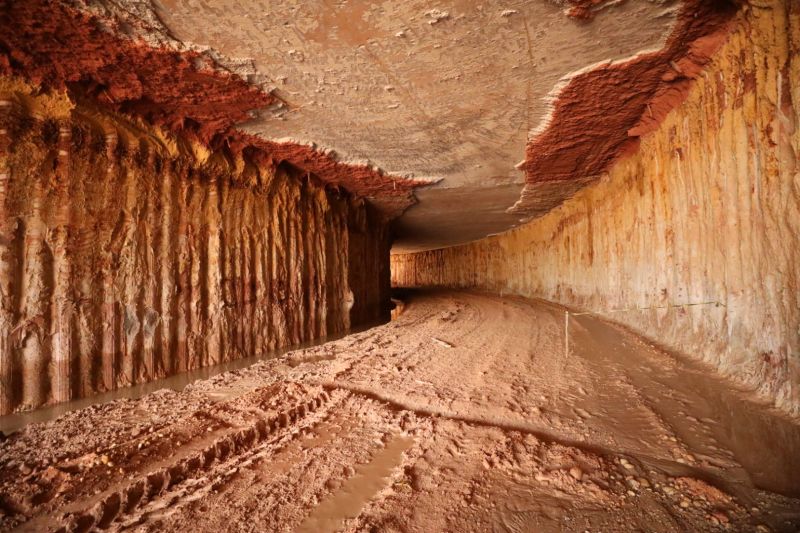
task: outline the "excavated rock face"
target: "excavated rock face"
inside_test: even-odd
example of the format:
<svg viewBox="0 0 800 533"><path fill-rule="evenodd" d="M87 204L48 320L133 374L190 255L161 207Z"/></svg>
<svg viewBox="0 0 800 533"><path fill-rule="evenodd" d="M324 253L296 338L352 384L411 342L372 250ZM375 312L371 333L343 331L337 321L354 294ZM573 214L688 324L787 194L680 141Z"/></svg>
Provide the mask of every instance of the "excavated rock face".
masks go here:
<svg viewBox="0 0 800 533"><path fill-rule="evenodd" d="M352 160L370 160L388 171L420 177L441 178L435 185L415 192L419 202L396 220L396 248L413 251L464 243L518 226L523 215L507 212L519 198L526 178L518 163L525 158L530 132L547 125L554 87L593 68L613 62L624 63L646 55L655 74L649 75L646 86L670 69L668 61L679 55L652 53L667 46L671 35L682 35L684 5L681 0L656 0L588 2L585 16L577 17L571 2L559 0L502 3L473 0L403 1L382 0L312 3L295 0L274 0L267 5L256 0L241 0L230 10L202 0L136 1L137 5L151 4L151 9L179 41L211 46L230 56L253 58L254 67L267 77L284 107L275 106L247 123L247 131L267 139L300 139L328 147ZM637 69L620 73L617 85L604 91L615 98L595 99L588 119L622 113L635 124L646 110L643 99L623 100L637 89ZM627 139L628 124L622 124L612 134ZM585 106L573 118L579 123L588 121ZM597 126L607 135L615 122ZM561 184L567 197L569 181Z"/></svg>
<svg viewBox="0 0 800 533"><path fill-rule="evenodd" d="M665 47L658 51L638 55L631 60L605 63L573 77L557 91L549 120L528 143L524 165L526 184L519 199L509 211L527 218L542 216L587 185L593 182L619 158L638 149L641 136L657 128L667 114L684 100L694 80L730 32L729 22L736 12L736 6L728 0L688 0L683 3L677 24ZM578 18L587 18L604 3L598 0L577 1L569 13Z"/></svg>
<svg viewBox="0 0 800 533"><path fill-rule="evenodd" d="M235 126L251 117L251 112L279 102L274 96L251 84L258 77L251 69L208 50L187 46L171 38L157 20L142 20L118 6L116 10L83 0L31 0L26 2L0 1L0 75L18 75L38 86L50 89L67 89L76 99L88 99L109 110L145 119L149 123L198 141L212 149L225 149L240 154L246 151L251 159L275 163L286 161L315 175L315 179L369 199L387 220L397 216L413 203L412 190L425 182L388 176L376 166L343 164L334 153L318 151L313 145L268 141L239 131Z"/></svg>
<svg viewBox="0 0 800 533"><path fill-rule="evenodd" d="M195 50L178 50L161 43L153 45L126 33L116 18L103 18L79 8L81 2L33 0L29 2L6 2L0 20L0 73L22 75L36 85L56 89L70 89L74 93L94 99L111 109L142 117L152 124L165 127L173 131L190 134L205 142L224 132L235 123L249 118L248 112L274 102L272 97L250 85L243 79L217 67L211 58Z"/></svg>
<svg viewBox="0 0 800 533"><path fill-rule="evenodd" d="M61 93L40 94L19 80L5 79L0 84L0 375L0 414L138 383L320 337L382 316L388 296L388 232L378 213L359 198L318 187L313 176L286 164L269 165L243 151L210 150L196 142L82 102L77 103Z"/></svg>
<svg viewBox="0 0 800 533"><path fill-rule="evenodd" d="M389 218L397 217L398 248L416 250L462 243L504 230L545 213L600 176L615 160L638 147L638 140L685 97L686 90L725 36L736 0L654 0L639 2L596 0L539 0L514 8L448 0L432 8L423 2L372 2L315 8L293 0L282 0L265 7L252 0L224 10L195 0L173 2L86 0L33 0L11 3L0 17L0 71L98 100L111 109L135 115L193 137L213 148L259 152L264 160L287 161L318 176L323 181L368 199ZM401 174L442 178L437 186L420 193L420 204L404 214L418 181L386 175L374 164L344 164L333 148L352 161L378 161L380 166ZM250 61L225 59L213 50L254 58Z"/></svg>
<svg viewBox="0 0 800 533"><path fill-rule="evenodd" d="M79 0L32 0L28 2L0 2L0 294L0 414L84 396L325 336L383 317L388 299L388 222L412 203L411 190L420 182L391 178L373 166L346 164L310 145L266 141L236 128L255 111L279 101L258 85L258 78L246 62L229 60L212 51L176 42L158 20L138 15L136 2L107 5Z"/></svg>
<svg viewBox="0 0 800 533"><path fill-rule="evenodd" d="M606 177L543 217L509 233L465 246L392 258L393 283L400 286L442 285L471 286L543 297L592 311L630 326L663 343L709 363L730 376L753 387L785 410L800 412L800 336L800 291L800 173L796 164L800 142L800 86L800 12L797 3L777 0L745 7L732 22L732 32L689 93L687 101L665 118L655 131L643 136L641 150L613 166Z"/></svg>

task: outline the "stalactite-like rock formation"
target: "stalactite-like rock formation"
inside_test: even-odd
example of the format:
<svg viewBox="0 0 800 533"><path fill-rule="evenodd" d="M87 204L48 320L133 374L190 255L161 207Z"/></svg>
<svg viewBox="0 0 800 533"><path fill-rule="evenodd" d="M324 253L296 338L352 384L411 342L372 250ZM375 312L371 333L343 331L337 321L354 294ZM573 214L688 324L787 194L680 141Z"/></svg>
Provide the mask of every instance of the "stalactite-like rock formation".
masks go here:
<svg viewBox="0 0 800 533"><path fill-rule="evenodd" d="M630 326L667 345L713 365L730 376L753 387L785 410L800 412L800 199L800 103L800 10L795 2L775 1L744 6L727 41L693 87L686 102L668 116L655 132L643 137L640 151L617 164L599 183L583 191L557 209L519 229L464 246L392 258L393 283L399 286L441 285L475 287L547 298L594 312Z"/></svg>
<svg viewBox="0 0 800 533"><path fill-rule="evenodd" d="M383 221L364 201L322 188L314 177L286 164L266 165L225 150L214 151L130 119L98 110L90 104L76 103L59 93L41 94L11 77L0 81L0 414L88 395L242 357L334 333L382 316L388 296L388 235Z"/></svg>

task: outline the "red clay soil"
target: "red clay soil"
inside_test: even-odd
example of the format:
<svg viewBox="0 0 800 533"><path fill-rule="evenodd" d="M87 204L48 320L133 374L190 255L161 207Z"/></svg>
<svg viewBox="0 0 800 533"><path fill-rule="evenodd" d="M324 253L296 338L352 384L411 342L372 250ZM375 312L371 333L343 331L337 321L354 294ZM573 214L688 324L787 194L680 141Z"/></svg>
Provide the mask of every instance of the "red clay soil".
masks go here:
<svg viewBox="0 0 800 533"><path fill-rule="evenodd" d="M364 165L349 164L338 161L332 155L316 150L313 146L290 143L282 143L266 140L254 135L232 130L222 139L233 152L242 151L254 160L266 159L266 163L276 164L285 161L310 173L310 178L318 180L331 187L344 189L360 197L368 199L385 217L392 218L398 216L415 201L412 192L416 188L426 183L414 180L387 176L381 169Z"/></svg>
<svg viewBox="0 0 800 533"><path fill-rule="evenodd" d="M548 127L528 144L525 164L526 186L519 201L510 211L524 216L537 213L537 202L541 200L536 191L553 182L563 182L565 191L573 190L569 182L598 176L620 158L638 149L640 137L656 128L669 112L684 101L694 80L727 38L737 6L728 0L685 0L679 14L676 26L665 47L659 51L640 55L626 62L605 64L572 78L557 96ZM575 1L571 15L583 17L596 2L592 0Z"/></svg>
<svg viewBox="0 0 800 533"><path fill-rule="evenodd" d="M388 177L380 170L367 166L342 163L307 146L292 144L283 144L259 139L260 143L273 158L287 161L318 176L330 185L343 188L361 197L366 198L382 212L393 218L399 215L415 201L411 191L426 183L410 179Z"/></svg>
<svg viewBox="0 0 800 533"><path fill-rule="evenodd" d="M129 37L125 23L118 20L101 18L81 10L80 5L50 0L27 0L23 2L0 0L0 75L19 75L46 90L67 90L76 98L89 98L114 111L141 118L152 124L186 135L215 148L226 145L251 154L264 151L257 159L268 159L278 163L285 160L317 176L321 181L371 199L387 218L396 216L413 203L412 189L423 184L409 179L396 180L371 167L346 165L307 145L272 143L236 130L234 125L248 119L250 112L274 103L275 98L237 76L219 68L207 57L196 51L180 51L150 44L139 38Z"/></svg>
<svg viewBox="0 0 800 533"><path fill-rule="evenodd" d="M46 0L31 0L23 2L8 1L0 2L0 73L7 75L20 74L33 83L49 89L69 89L94 98L115 110L139 116L156 125L165 127L175 132L189 131L204 140L238 122L248 118L248 111L271 104L275 99L234 75L215 69L199 52L174 50L153 47L138 39L119 37L121 29L116 21L101 19L62 2Z"/></svg>

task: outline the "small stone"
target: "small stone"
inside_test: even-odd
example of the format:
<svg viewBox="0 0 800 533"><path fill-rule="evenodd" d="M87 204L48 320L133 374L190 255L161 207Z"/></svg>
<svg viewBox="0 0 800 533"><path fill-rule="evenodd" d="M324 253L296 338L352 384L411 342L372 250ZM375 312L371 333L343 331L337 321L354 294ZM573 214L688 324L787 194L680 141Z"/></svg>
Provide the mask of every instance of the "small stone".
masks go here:
<svg viewBox="0 0 800 533"><path fill-rule="evenodd" d="M728 524L730 520L729 521L728 515L723 512L718 510L711 513L712 518L716 520L718 523L723 524Z"/></svg>
<svg viewBox="0 0 800 533"><path fill-rule="evenodd" d="M20 472L24 475L29 475L32 471L32 470L28 465L23 463L24 464L21 464L19 468Z"/></svg>
<svg viewBox="0 0 800 533"><path fill-rule="evenodd" d="M107 455L103 455L100 457L100 461L104 464L107 464L107 466L110 462L110 460L108 456Z"/></svg>
<svg viewBox="0 0 800 533"><path fill-rule="evenodd" d="M450 14L446 11L442 11L438 9L432 9L424 13L431 19L427 22L431 25L435 25L441 21L446 20L450 18Z"/></svg>
<svg viewBox="0 0 800 533"><path fill-rule="evenodd" d="M690 507L691 506L691 502L689 500L685 499L683 499L679 504L680 507L685 509Z"/></svg>
<svg viewBox="0 0 800 533"><path fill-rule="evenodd" d="M570 476L574 478L575 480L580 481L582 480L583 474L582 470L578 466L574 466L570 468L569 472Z"/></svg>

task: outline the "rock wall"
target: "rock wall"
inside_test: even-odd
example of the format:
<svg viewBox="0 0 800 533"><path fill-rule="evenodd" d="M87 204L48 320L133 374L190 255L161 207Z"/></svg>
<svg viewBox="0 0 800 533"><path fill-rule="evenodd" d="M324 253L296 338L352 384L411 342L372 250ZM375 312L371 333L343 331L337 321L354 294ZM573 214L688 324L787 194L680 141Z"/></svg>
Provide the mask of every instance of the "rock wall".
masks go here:
<svg viewBox="0 0 800 533"><path fill-rule="evenodd" d="M602 315L633 328L670 347L716 366L720 371L753 388L785 410L800 412L800 174L797 158L800 147L800 10L796 2L775 1L744 5L725 44L699 77L684 103L668 115L656 131L643 137L640 151L618 163L594 185L584 189L560 207L514 231L463 246L417 254L392 256L393 284L404 287L438 285L479 288L541 297Z"/></svg>
<svg viewBox="0 0 800 533"><path fill-rule="evenodd" d="M74 102L62 93L41 94L13 78L0 78L0 405L0 414L68 400L278 348L342 331L360 323L376 320L388 312L388 233L384 222L364 201L322 187L313 176L287 164L256 163L240 153L210 149L131 119Z"/></svg>

